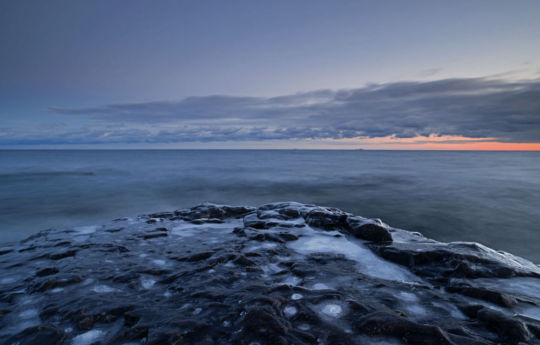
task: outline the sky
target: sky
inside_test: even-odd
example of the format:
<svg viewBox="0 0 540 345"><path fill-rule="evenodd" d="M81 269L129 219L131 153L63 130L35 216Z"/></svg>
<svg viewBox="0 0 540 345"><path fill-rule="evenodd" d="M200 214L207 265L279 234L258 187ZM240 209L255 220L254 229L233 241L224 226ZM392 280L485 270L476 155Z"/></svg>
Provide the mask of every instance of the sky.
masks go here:
<svg viewBox="0 0 540 345"><path fill-rule="evenodd" d="M35 0L0 0L0 148L182 148L425 149L540 150L540 0L509 1L489 0L463 1L258 1L245 1Z"/></svg>

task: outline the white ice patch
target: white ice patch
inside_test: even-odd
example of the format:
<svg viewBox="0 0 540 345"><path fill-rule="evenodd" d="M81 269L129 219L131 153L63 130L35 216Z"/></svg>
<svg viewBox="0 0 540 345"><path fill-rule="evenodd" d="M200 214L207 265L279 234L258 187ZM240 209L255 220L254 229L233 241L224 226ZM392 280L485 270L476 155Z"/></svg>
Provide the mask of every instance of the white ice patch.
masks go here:
<svg viewBox="0 0 540 345"><path fill-rule="evenodd" d="M199 307L200 308L196 308L193 312L193 315L197 315L201 313L203 309Z"/></svg>
<svg viewBox="0 0 540 345"><path fill-rule="evenodd" d="M406 306L407 311L411 314L417 315L418 316L422 316L427 315L427 312L425 308L418 304L410 304Z"/></svg>
<svg viewBox="0 0 540 345"><path fill-rule="evenodd" d="M162 266L160 267L166 266L166 261L161 259L156 259L152 260L152 262L153 263L158 266Z"/></svg>
<svg viewBox="0 0 540 345"><path fill-rule="evenodd" d="M147 290L152 288L156 282L156 280L147 278L142 278L141 281L141 285L144 289L148 289Z"/></svg>
<svg viewBox="0 0 540 345"><path fill-rule="evenodd" d="M197 236L204 232L220 232L224 229L231 229L237 226L241 226L241 220L236 220L231 222L217 223L211 223L195 224L187 222L173 228L171 231L172 234L183 237L188 237Z"/></svg>
<svg viewBox="0 0 540 345"><path fill-rule="evenodd" d="M294 276L289 276L282 282L285 284L293 286L297 286L302 280L301 278Z"/></svg>
<svg viewBox="0 0 540 345"><path fill-rule="evenodd" d="M100 330L90 330L90 331L80 334L73 338L72 345L89 345L94 343L98 341L104 334L104 332Z"/></svg>
<svg viewBox="0 0 540 345"><path fill-rule="evenodd" d="M436 302L432 302L432 305L439 308L446 310L449 314L451 316L454 318L461 319L466 319L466 317L455 305L447 303Z"/></svg>
<svg viewBox="0 0 540 345"><path fill-rule="evenodd" d="M17 281L17 278L13 277L5 277L1 279L0 280L0 284L10 284Z"/></svg>
<svg viewBox="0 0 540 345"><path fill-rule="evenodd" d="M85 286L90 284L94 282L94 279L90 278L88 278L84 280L81 284L81 285Z"/></svg>
<svg viewBox="0 0 540 345"><path fill-rule="evenodd" d="M420 281L420 279L405 269L395 264L386 261L378 257L370 250L358 241L349 240L344 237L333 237L337 232L329 231L324 232L312 230L304 233L307 235L302 237L295 241L289 242L289 247L301 254L308 255L318 253L327 253L343 255L348 259L356 261L360 272L369 276L387 280L400 281L405 282Z"/></svg>
<svg viewBox="0 0 540 345"><path fill-rule="evenodd" d="M301 330L304 331L308 331L310 329L310 325L306 324L301 324L297 327Z"/></svg>
<svg viewBox="0 0 540 345"><path fill-rule="evenodd" d="M295 315L297 312L297 308L293 306L288 306L284 308L284 312L287 317L291 317Z"/></svg>
<svg viewBox="0 0 540 345"><path fill-rule="evenodd" d="M260 267L264 272L266 274L272 274L277 273L283 270L283 269L278 266L278 265L274 263L270 263L270 264L260 266Z"/></svg>
<svg viewBox="0 0 540 345"><path fill-rule="evenodd" d="M417 296L415 294L407 292L402 291L400 292L399 292L397 296L402 300L404 301L411 302L416 302L419 300Z"/></svg>
<svg viewBox="0 0 540 345"><path fill-rule="evenodd" d="M184 226L177 226L179 227L174 227L171 231L172 234L175 235L182 237L189 237L197 235L199 232L196 228L192 227Z"/></svg>
<svg viewBox="0 0 540 345"><path fill-rule="evenodd" d="M332 289L331 287L324 283L316 283L312 286L312 290L323 290Z"/></svg>
<svg viewBox="0 0 540 345"><path fill-rule="evenodd" d="M115 291L117 290L113 288L106 285L97 285L91 290L97 293L110 293Z"/></svg>
<svg viewBox="0 0 540 345"><path fill-rule="evenodd" d="M38 311L34 309L28 309L30 310L26 310L20 313L19 312L19 317L23 319L30 319L34 318L38 316Z"/></svg>
<svg viewBox="0 0 540 345"><path fill-rule="evenodd" d="M334 318L339 317L342 313L343 311L341 306L336 304L326 304L321 310L322 313L327 316L334 317Z"/></svg>
<svg viewBox="0 0 540 345"><path fill-rule="evenodd" d="M250 246L252 247L248 247L243 251L247 252L251 252L256 251L262 249L272 249L276 247L277 247L277 243L269 242L268 243L264 243L260 245Z"/></svg>
<svg viewBox="0 0 540 345"><path fill-rule="evenodd" d="M521 312L521 314L528 317L533 318L540 321L540 308L538 307L527 307L529 308L524 308Z"/></svg>
<svg viewBox="0 0 540 345"><path fill-rule="evenodd" d="M101 226L92 225L90 226L84 226L74 227L73 229L80 234L90 234L96 232L96 230L100 228Z"/></svg>
<svg viewBox="0 0 540 345"><path fill-rule="evenodd" d="M299 300L303 298L303 295L302 295L298 293L294 293L293 295L292 293L291 299L294 300Z"/></svg>
<svg viewBox="0 0 540 345"><path fill-rule="evenodd" d="M496 291L500 291L512 294L517 294L540 299L540 279L536 278L520 277L516 277L514 278L506 278L502 279L498 278L483 278L475 279L474 282L484 287L492 289Z"/></svg>

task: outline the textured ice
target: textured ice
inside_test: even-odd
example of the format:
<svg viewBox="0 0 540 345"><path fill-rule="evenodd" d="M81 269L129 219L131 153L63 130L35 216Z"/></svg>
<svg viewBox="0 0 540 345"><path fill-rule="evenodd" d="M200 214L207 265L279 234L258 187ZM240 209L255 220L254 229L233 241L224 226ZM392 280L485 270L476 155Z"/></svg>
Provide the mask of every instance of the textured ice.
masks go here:
<svg viewBox="0 0 540 345"><path fill-rule="evenodd" d="M410 313L418 316L422 316L427 315L427 311L425 308L418 304L410 304L406 305L406 310Z"/></svg>
<svg viewBox="0 0 540 345"><path fill-rule="evenodd" d="M294 293L293 295L292 293L291 299L294 300L298 300L303 298L303 295L298 293Z"/></svg>
<svg viewBox="0 0 540 345"><path fill-rule="evenodd" d="M540 298L540 279L523 277L516 277L507 279L493 278L485 278L475 279L475 282L479 285L489 288L512 294L522 295L535 298Z"/></svg>
<svg viewBox="0 0 540 345"><path fill-rule="evenodd" d="M382 279L406 282L417 282L421 280L404 268L380 258L359 241L355 241L342 237L333 237L337 233L329 231L325 232L312 230L297 240L289 243L289 246L294 250L302 254L307 255L317 253L323 253L340 254L351 260L357 261L360 272L369 276Z"/></svg>
<svg viewBox="0 0 540 345"><path fill-rule="evenodd" d="M447 303L436 302L432 302L432 305L439 308L447 311L450 316L459 319L466 319L466 317L455 305Z"/></svg>
<svg viewBox="0 0 540 345"><path fill-rule="evenodd" d="M89 234L93 233L102 226L91 225L89 226L82 226L72 228L78 233L81 234Z"/></svg>
<svg viewBox="0 0 540 345"><path fill-rule="evenodd" d="M531 318L533 318L540 321L540 307L534 306L532 307L524 308L521 312L521 314Z"/></svg>
<svg viewBox="0 0 540 345"><path fill-rule="evenodd" d="M10 284L17 281L16 277L5 277L1 279L0 280L0 284Z"/></svg>
<svg viewBox="0 0 540 345"><path fill-rule="evenodd" d="M286 316L290 317L295 315L297 312L297 308L293 306L288 306L284 308L284 312Z"/></svg>
<svg viewBox="0 0 540 345"><path fill-rule="evenodd" d="M97 293L108 293L116 291L117 290L109 286L105 285L97 285L91 290Z"/></svg>
<svg viewBox="0 0 540 345"><path fill-rule="evenodd" d="M19 312L19 317L23 319L29 319L37 317L39 313L38 312L37 310L33 309L28 309L30 310L26 310L20 313Z"/></svg>
<svg viewBox="0 0 540 345"><path fill-rule="evenodd" d="M327 304L323 306L321 310L323 314L324 314L331 317L338 317L342 314L342 310L343 311L341 306L336 304Z"/></svg>
<svg viewBox="0 0 540 345"><path fill-rule="evenodd" d="M147 278L141 278L141 286L145 289L151 289L154 285L156 282L156 280L155 279Z"/></svg>
<svg viewBox="0 0 540 345"><path fill-rule="evenodd" d="M283 270L283 269L278 266L278 265L274 263L269 263L271 264L263 265L260 267L266 274L270 274L277 273Z"/></svg>
<svg viewBox="0 0 540 345"><path fill-rule="evenodd" d="M152 262L153 263L158 266L166 266L166 261L161 259L156 259L152 260Z"/></svg>
<svg viewBox="0 0 540 345"><path fill-rule="evenodd" d="M322 290L331 289L331 287L324 283L315 283L312 287L313 290Z"/></svg>
<svg viewBox="0 0 540 345"><path fill-rule="evenodd" d="M412 302L416 302L418 301L418 297L415 294L407 292L401 291L396 295L400 298L400 299L405 301Z"/></svg>
<svg viewBox="0 0 540 345"><path fill-rule="evenodd" d="M257 251L261 249L272 249L276 247L277 247L277 243L273 243L269 242L271 243L263 243L259 245L256 245L248 247L245 250L245 252L250 252Z"/></svg>
<svg viewBox="0 0 540 345"><path fill-rule="evenodd" d="M90 331L80 334L73 338L72 345L90 345L95 343L100 340L103 336L104 332L100 330L90 330Z"/></svg>
<svg viewBox="0 0 540 345"><path fill-rule="evenodd" d="M200 308L196 308L193 312L193 315L197 315L201 313L203 309L199 307Z"/></svg>
<svg viewBox="0 0 540 345"><path fill-rule="evenodd" d="M297 327L301 330L304 331L308 331L310 329L310 325L308 324L307 324L303 323L305 324L301 324Z"/></svg>

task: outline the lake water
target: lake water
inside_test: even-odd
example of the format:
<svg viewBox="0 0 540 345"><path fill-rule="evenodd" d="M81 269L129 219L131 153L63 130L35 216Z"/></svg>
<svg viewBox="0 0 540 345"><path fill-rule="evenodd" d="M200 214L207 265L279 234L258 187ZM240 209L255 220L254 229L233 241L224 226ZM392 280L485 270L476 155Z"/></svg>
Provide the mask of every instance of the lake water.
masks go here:
<svg viewBox="0 0 540 345"><path fill-rule="evenodd" d="M258 205L269 202L290 200L336 207L362 216L379 218L392 226L420 232L429 237L444 241L476 241L497 249L508 251L540 264L540 152L361 151L245 150L172 150L0 151L0 241L19 240L41 229L97 224L116 218L158 211L190 207L205 201L227 204Z"/></svg>

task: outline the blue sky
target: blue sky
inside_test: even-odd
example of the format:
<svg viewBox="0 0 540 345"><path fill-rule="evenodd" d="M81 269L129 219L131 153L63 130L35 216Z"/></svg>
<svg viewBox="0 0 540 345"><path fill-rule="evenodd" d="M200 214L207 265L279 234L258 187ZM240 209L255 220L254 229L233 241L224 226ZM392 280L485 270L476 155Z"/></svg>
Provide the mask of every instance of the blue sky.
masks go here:
<svg viewBox="0 0 540 345"><path fill-rule="evenodd" d="M214 147L322 147L333 146L362 147L362 142L392 137L399 138L445 136L508 142L540 142L540 101L536 101L540 71L540 1L203 1L13 1L0 2L0 146L5 147ZM433 88L438 92L415 92L418 87ZM457 100L463 105L457 109L451 107ZM500 99L506 99L504 110L500 109Z"/></svg>

